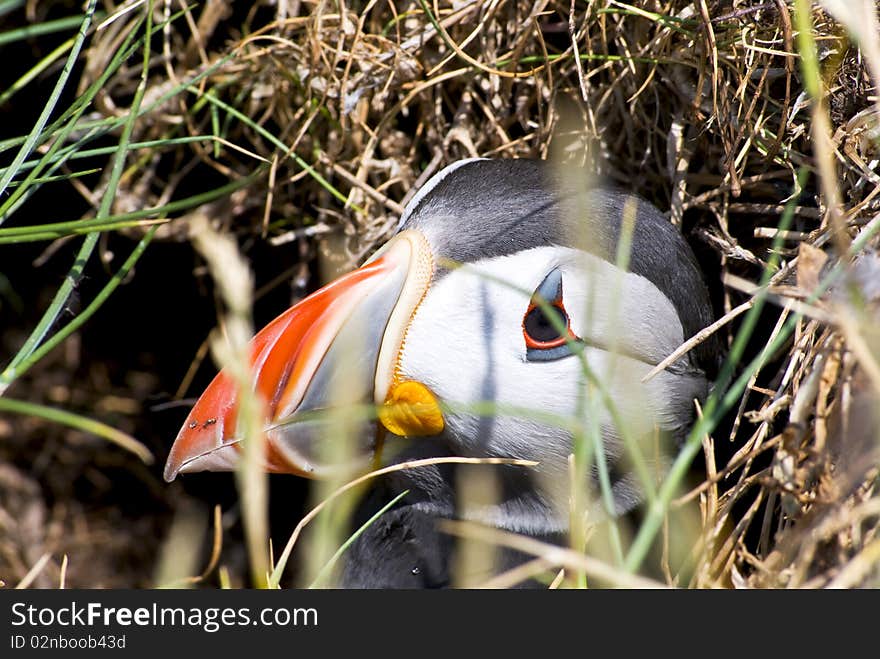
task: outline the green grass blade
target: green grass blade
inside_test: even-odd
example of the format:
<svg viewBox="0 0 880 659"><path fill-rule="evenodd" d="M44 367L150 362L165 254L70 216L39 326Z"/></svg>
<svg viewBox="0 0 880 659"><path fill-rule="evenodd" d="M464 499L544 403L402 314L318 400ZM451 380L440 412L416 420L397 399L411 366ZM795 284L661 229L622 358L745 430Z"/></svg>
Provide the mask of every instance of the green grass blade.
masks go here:
<svg viewBox="0 0 880 659"><path fill-rule="evenodd" d="M97 242L98 232L87 235L69 275L59 288L49 308L23 347L15 356L9 365L0 376L0 396L15 378L16 369L31 356L57 319L60 313L73 291ZM124 165L128 145L139 105L145 91L148 66L150 41L145 39L144 62L141 81L136 91L128 121L125 126L114 161L109 180L97 216L102 218L108 215ZM147 16L148 27L150 25L151 15L148 7ZM94 0L91 1L90 10L94 10ZM78 47L73 49L78 52ZM80 33L84 36L84 30Z"/></svg>
<svg viewBox="0 0 880 659"><path fill-rule="evenodd" d="M89 106L92 100L109 78L127 58L122 56L128 49L140 25L140 20L131 31L111 61L94 83L46 130L40 139L44 140L54 137L52 144L25 179L21 186L0 205L0 224L29 196L34 192L35 188L31 187L34 180L40 177L45 167L52 163L48 173L50 174L59 168L67 159L62 156L56 160L55 155L66 142L69 135L77 126L79 119ZM98 136L97 132L92 130L87 133L68 149L68 153L74 152L85 142ZM23 162L9 166L10 176L15 176L22 168ZM4 171L2 176L6 176L8 172Z"/></svg>
<svg viewBox="0 0 880 659"><path fill-rule="evenodd" d="M87 260L97 242L98 234L94 233L87 237L75 258L72 266L43 316L22 347L0 375L0 398L15 378L16 367L27 358L37 347L46 335L64 308L76 284L80 279Z"/></svg>
<svg viewBox="0 0 880 659"><path fill-rule="evenodd" d="M53 139L52 146L42 160L47 160L57 150L56 145L64 144L69 133L74 130L87 132L86 136L79 139L75 144L67 146L59 153L76 152L85 144L106 135L124 125L128 118L127 114L116 117L109 117L101 120L78 123L79 118L112 74L129 58L143 42L144 35L134 40L137 28L131 30L125 41L101 75L59 118L44 130L43 140ZM167 102L189 85L196 83L214 73L235 56L234 50L208 66L188 80L182 82L141 108L139 117L146 114ZM27 141L27 136L21 136L0 141L0 153L10 148L21 145ZM156 25L149 33L152 37L167 24L182 16L184 12L178 12L162 23ZM11 170L14 176L18 169L0 169L4 177ZM143 21L141 16L139 23Z"/></svg>
<svg viewBox="0 0 880 659"><path fill-rule="evenodd" d="M147 447L133 437L104 423L63 410L51 407L8 398L0 397L0 411L41 418L98 436L134 454L146 464L152 464L154 459L152 454Z"/></svg>
<svg viewBox="0 0 880 659"><path fill-rule="evenodd" d="M63 91L75 65L82 47L95 10L96 0L89 0L84 17L81 21L80 29L57 82L46 104L23 145L16 155L10 168L4 175L0 176L0 196L4 193L18 166L25 160L35 147L49 118L55 107ZM0 225L4 218L0 213Z"/></svg>
<svg viewBox="0 0 880 659"><path fill-rule="evenodd" d="M98 310L125 278L142 255L153 238L158 227L153 227L144 236L120 268L98 294L90 304L69 323L42 344L16 366L13 372L8 375L4 372L3 377L4 381L8 376L10 381L22 375L31 367L78 329Z"/></svg>
<svg viewBox="0 0 880 659"><path fill-rule="evenodd" d="M78 220L23 227L12 227L0 230L0 244L52 239L66 236L140 225L144 224L141 220L152 217L170 215L220 198L249 185L263 175L266 167L261 165L252 174L217 188L159 206L101 218L97 217L85 220Z"/></svg>
<svg viewBox="0 0 880 659"><path fill-rule="evenodd" d="M75 124L72 119L61 131L59 135L53 136L51 127L46 131L46 135L55 137L52 145L26 180L32 182L46 163L53 162L49 172L55 171L69 158L74 158L83 145L104 136L122 126L129 120L129 114L84 124ZM137 119L164 103L184 89L187 85L198 81L214 72L234 56L229 54L189 80L176 86L148 105L141 108L137 115ZM14 209L11 205L23 203L23 196L32 192L29 185L18 189L0 207L0 218L7 217ZM58 148L64 141L69 133L75 128L81 130L86 127L90 128L89 132L75 143L62 149ZM77 118L85 109L86 105L80 105L77 109ZM111 147L100 151L112 153L117 147ZM126 57L115 57L114 62L122 62ZM97 91L97 83L89 89ZM203 138L178 138L182 140L190 139L194 140ZM162 141L155 141L157 145Z"/></svg>
<svg viewBox="0 0 880 659"><path fill-rule="evenodd" d="M26 0L0 0L0 17L19 9L25 5Z"/></svg>
<svg viewBox="0 0 880 659"><path fill-rule="evenodd" d="M60 175L50 176L46 176L35 179L34 182L39 184L51 182L64 181L72 179L79 178L100 172L103 170L99 168L94 168ZM24 183L22 182L14 181L10 183L9 188L15 188Z"/></svg>
<svg viewBox="0 0 880 659"><path fill-rule="evenodd" d="M83 33L82 25L87 28L92 16L99 18L103 16L105 12L94 12L94 3L91 3L91 7L86 9L85 21L81 14L38 23L24 27L0 33L0 46L22 40L68 30L75 28L79 25Z"/></svg>
<svg viewBox="0 0 880 659"><path fill-rule="evenodd" d="M17 80L5 91L0 96L0 106L6 103L14 94L22 89L49 67L59 58L74 45L76 38L72 37L61 44L43 58L35 65Z"/></svg>
<svg viewBox="0 0 880 659"><path fill-rule="evenodd" d="M214 137L210 135L197 135L157 140L152 140L130 143L129 151L162 147L175 146L184 144L214 141ZM56 154L68 161L112 154L117 150L116 146L87 149L74 149L75 144L60 151ZM34 168L40 161L30 160L23 163L19 169L21 171ZM4 172L7 168L0 168L0 173ZM40 182L45 179L35 179Z"/></svg>
<svg viewBox="0 0 880 659"><path fill-rule="evenodd" d="M185 13L181 11L173 15L166 21L155 26L149 31L135 39L141 24L146 19L142 15L135 23L107 66L103 69L100 76L51 124L44 131L41 141L52 140L51 146L36 165L24 163L13 170L13 176L22 169L29 169L35 166L42 167L51 162L60 165L65 158L55 159L56 152L72 158L87 143L106 135L124 125L128 118L127 114L121 116L80 122L81 116L91 103L95 96L105 85L107 81L141 46L147 34L152 37L168 23L172 22ZM141 115L145 114L182 91L183 85L178 85L169 92L141 109ZM0 141L0 152L25 143L27 135ZM232 56L228 55L187 82L195 82L214 71ZM87 133L73 144L62 148L66 144L68 135L74 130ZM8 209L12 202L6 201L1 209ZM5 175L10 168L0 169L0 174ZM105 152L112 153L116 147L111 147ZM0 217L5 217L5 210L0 210Z"/></svg>

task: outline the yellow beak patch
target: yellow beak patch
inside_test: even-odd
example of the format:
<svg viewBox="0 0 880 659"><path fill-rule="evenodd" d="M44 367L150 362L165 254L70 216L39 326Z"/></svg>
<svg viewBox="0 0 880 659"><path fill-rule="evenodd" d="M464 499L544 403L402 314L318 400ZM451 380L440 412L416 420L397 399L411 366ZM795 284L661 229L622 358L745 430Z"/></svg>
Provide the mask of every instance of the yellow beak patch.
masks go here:
<svg viewBox="0 0 880 659"><path fill-rule="evenodd" d="M442 413L436 398L427 386L417 381L403 381L392 387L385 401L378 411L379 420L390 433L400 436L408 437L436 435L443 431L445 425Z"/></svg>

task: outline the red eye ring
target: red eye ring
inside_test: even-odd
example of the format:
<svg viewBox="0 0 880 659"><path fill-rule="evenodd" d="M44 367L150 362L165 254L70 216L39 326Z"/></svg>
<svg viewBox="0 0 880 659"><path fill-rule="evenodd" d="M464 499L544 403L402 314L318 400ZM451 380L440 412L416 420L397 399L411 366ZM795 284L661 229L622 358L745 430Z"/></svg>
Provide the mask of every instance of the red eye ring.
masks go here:
<svg viewBox="0 0 880 659"><path fill-rule="evenodd" d="M566 328L566 335L560 335L553 324L548 320L542 308L534 303L530 304L523 318L523 334L527 348L534 350L546 350L556 348L566 344L570 340L577 340L570 328L570 318L560 300L549 304L552 308L559 312L560 318L564 323ZM536 338L534 334L543 335Z"/></svg>

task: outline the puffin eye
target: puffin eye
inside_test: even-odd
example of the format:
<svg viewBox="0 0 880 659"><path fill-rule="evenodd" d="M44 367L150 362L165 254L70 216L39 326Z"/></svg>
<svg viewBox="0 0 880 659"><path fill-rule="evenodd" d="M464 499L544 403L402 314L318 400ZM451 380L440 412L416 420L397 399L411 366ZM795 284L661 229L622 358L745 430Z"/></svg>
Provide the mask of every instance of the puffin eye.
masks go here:
<svg viewBox="0 0 880 659"><path fill-rule="evenodd" d="M562 297L562 272L557 268L550 272L536 290L524 316L522 325L526 348L526 358L531 361L550 361L572 355L568 342L577 338L570 329L570 318L564 307Z"/></svg>
<svg viewBox="0 0 880 659"><path fill-rule="evenodd" d="M553 348L565 344L567 336L559 331L558 327L569 328L569 319L565 309L554 304L546 310L538 306L530 306L523 320L523 329L527 347L531 349L544 349ZM548 312L556 317L552 320L548 316Z"/></svg>

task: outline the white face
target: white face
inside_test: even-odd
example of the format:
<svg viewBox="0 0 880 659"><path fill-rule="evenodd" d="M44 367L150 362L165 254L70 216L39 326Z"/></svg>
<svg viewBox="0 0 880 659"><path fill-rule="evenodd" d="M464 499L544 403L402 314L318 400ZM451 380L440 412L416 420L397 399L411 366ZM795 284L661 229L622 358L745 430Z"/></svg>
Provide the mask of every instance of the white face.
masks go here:
<svg viewBox="0 0 880 659"><path fill-rule="evenodd" d="M435 282L418 308L407 333L400 359L402 377L424 383L447 405L471 406L493 400L502 408L496 415L482 415L471 409L445 413L446 431L436 440L449 442L452 451L466 455L510 457L538 460L544 473L563 474L572 449L570 435L547 415L575 421L579 410L589 409L583 362L575 354L547 360L529 359L522 323L532 295L551 271L558 269L562 276L562 299L573 333L587 342L585 356L589 368L607 387L622 417L641 435L655 428L676 429L691 412L695 395L679 376L664 372L643 385L640 378L683 342L683 330L673 305L651 282L594 256L568 248L546 246L462 266ZM612 459L622 452L611 416L597 395L595 403L608 454ZM504 413L504 408L518 408L514 414Z"/></svg>

